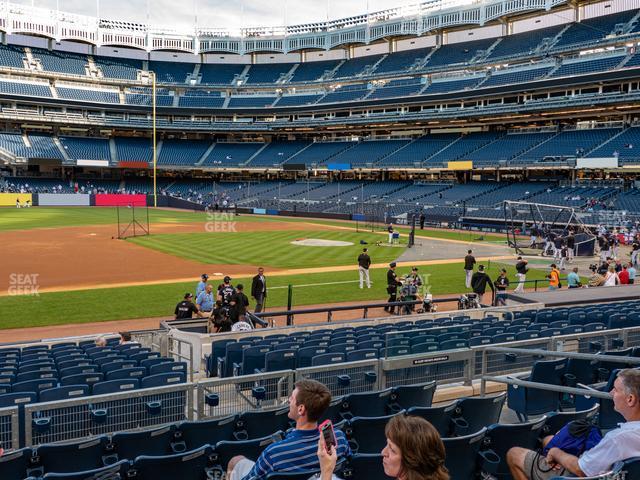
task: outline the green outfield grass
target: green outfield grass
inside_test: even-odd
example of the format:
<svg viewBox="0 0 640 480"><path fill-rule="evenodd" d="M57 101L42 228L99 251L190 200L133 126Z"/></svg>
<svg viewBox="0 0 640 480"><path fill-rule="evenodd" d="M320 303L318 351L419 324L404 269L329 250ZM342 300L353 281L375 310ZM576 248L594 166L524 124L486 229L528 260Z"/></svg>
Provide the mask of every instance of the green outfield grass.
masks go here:
<svg viewBox="0 0 640 480"><path fill-rule="evenodd" d="M116 208L112 207L35 207L27 209L18 209L10 207L2 207L0 211L0 231L19 230L26 230L38 228L57 228L70 226L105 225L116 223ZM212 219L203 212L166 210L149 208L149 219L151 223L183 223L206 222ZM473 242L480 241L501 242L505 240L505 236L497 234L482 234L475 232L462 232L443 229L429 229L421 231L416 229L416 235ZM294 223L299 222L311 222L324 225L355 226L356 222L345 222L322 219L269 216L253 216L242 215L232 218L235 222L256 222L273 221ZM138 208L137 214L147 213L143 209ZM399 226L400 230L407 231L408 227ZM121 214L125 215L126 210L121 208Z"/></svg>
<svg viewBox="0 0 640 480"><path fill-rule="evenodd" d="M194 282L119 288L98 289L55 293L43 293L38 296L16 296L0 297L1 327L14 328L94 322L165 316L171 319L175 305L186 291L194 292L197 278ZM338 302L386 300L386 269L371 269L372 289L359 290L357 281L358 271L268 277L269 295L267 303L269 307L286 307L288 283L294 285L293 307L320 304L330 304ZM424 280L433 295L465 293L463 263L420 266L420 273L425 275ZM492 278L497 276L499 268L506 267L512 280L516 277L514 267L489 262L488 271ZM528 280L543 279L546 271L532 269L528 275ZM233 279L234 284L244 283L248 291L250 284L250 278ZM397 272L401 275L408 273L409 268L399 268Z"/></svg>
<svg viewBox="0 0 640 480"><path fill-rule="evenodd" d="M293 224L292 230L261 232L236 232L163 234L132 238L128 240L139 245L198 262L216 264L238 264L262 265L277 268L306 268L352 264L364 247L360 242L366 242L373 263L387 263L394 260L403 252L403 248L395 247L376 246L375 242L386 241L386 237L373 233L362 233L340 230L296 231ZM351 246L335 246L331 247L294 245L290 243L299 239L321 239L352 242Z"/></svg>
<svg viewBox="0 0 640 480"><path fill-rule="evenodd" d="M98 225L116 224L117 219L116 208L112 207L35 207L27 209L4 208L0 209L0 231L17 230L24 230L38 228L55 228L71 226ZM150 222L159 223L173 223L206 222L205 212L177 211L157 209L149 209L149 216ZM143 214L144 209L137 209L137 213ZM123 208L122 212L127 211Z"/></svg>

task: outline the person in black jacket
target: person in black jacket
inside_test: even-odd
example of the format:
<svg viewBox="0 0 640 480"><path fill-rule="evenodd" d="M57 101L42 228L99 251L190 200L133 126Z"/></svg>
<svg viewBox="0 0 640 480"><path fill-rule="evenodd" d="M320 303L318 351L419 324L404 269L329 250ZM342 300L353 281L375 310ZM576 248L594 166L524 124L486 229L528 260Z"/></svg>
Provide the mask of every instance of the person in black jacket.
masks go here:
<svg viewBox="0 0 640 480"><path fill-rule="evenodd" d="M359 283L359 288L362 289L363 288L363 284L366 280L367 288L371 288L370 278L369 273L369 268L371 264L371 260L368 254L368 249L364 248L362 252L358 257Z"/></svg>
<svg viewBox="0 0 640 480"><path fill-rule="evenodd" d="M464 268L466 276L465 277L465 284L467 288L471 288L472 284L471 283L474 267L476 260L472 254L472 250L468 250L468 254L464 257Z"/></svg>
<svg viewBox="0 0 640 480"><path fill-rule="evenodd" d="M479 265L478 270L473 275L471 279L471 287L474 293L478 294L480 297L480 302L485 293L487 285L489 286L492 292L495 292L493 283L488 275L484 270L484 265Z"/></svg>
<svg viewBox="0 0 640 480"><path fill-rule="evenodd" d="M424 212L421 212L419 218L419 226L422 231L424 228L426 217Z"/></svg>
<svg viewBox="0 0 640 480"><path fill-rule="evenodd" d="M519 281L517 286L514 291L514 293L524 293L524 288L526 277L528 270L528 261L523 259L519 255L517 259L518 260L515 266L516 270L516 275Z"/></svg>
<svg viewBox="0 0 640 480"><path fill-rule="evenodd" d="M190 293L186 293L183 300L176 305L174 313L176 320L181 319L191 319L194 313L199 317L203 317L197 306L193 302L193 295Z"/></svg>
<svg viewBox="0 0 640 480"><path fill-rule="evenodd" d="M254 311L255 313L259 313L263 310L265 301L267 294L266 278L264 276L264 268L260 267L259 266L257 275L253 277L251 291L251 296L255 299L256 303Z"/></svg>
<svg viewBox="0 0 640 480"><path fill-rule="evenodd" d="M245 321L247 309L249 302L247 296L243 293L243 284L237 284L235 293L231 296L230 303L230 318L233 324L239 321Z"/></svg>
<svg viewBox="0 0 640 480"><path fill-rule="evenodd" d="M506 269L501 269L500 274L494 283L496 291L495 304L497 306L506 306L506 290L509 285L509 281L507 277L507 273Z"/></svg>
<svg viewBox="0 0 640 480"><path fill-rule="evenodd" d="M389 264L389 269L387 273L387 293L390 295L388 300L389 304L397 301L397 290L399 285L402 285L402 282L398 280L395 270L397 263L393 262ZM396 306L390 305L385 307L383 309L393 315Z"/></svg>

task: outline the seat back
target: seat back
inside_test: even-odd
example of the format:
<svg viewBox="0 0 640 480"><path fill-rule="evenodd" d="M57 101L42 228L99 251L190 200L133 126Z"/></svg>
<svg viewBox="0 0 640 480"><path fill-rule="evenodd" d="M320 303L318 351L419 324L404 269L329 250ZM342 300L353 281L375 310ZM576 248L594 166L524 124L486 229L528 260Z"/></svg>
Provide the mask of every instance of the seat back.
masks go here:
<svg viewBox="0 0 640 480"><path fill-rule="evenodd" d="M139 379L122 379L106 381L95 383L92 387L92 395L100 395L132 390L139 388Z"/></svg>
<svg viewBox="0 0 640 480"><path fill-rule="evenodd" d="M462 398L458 402L454 420L456 433L458 436L471 435L492 424L498 423L503 406L506 399L507 393L505 392L495 396Z"/></svg>
<svg viewBox="0 0 640 480"><path fill-rule="evenodd" d="M279 431L286 431L291 427L289 417L288 419L289 406L273 410L259 411L248 411L240 414L236 423L236 432L235 439L242 440L263 438L274 434Z"/></svg>
<svg viewBox="0 0 640 480"><path fill-rule="evenodd" d="M113 464L97 469L85 471L66 473L48 473L43 476L43 480L76 480L99 479L117 479L126 478L126 475L129 469L130 463L126 460L122 460Z"/></svg>
<svg viewBox="0 0 640 480"><path fill-rule="evenodd" d="M347 395L343 398L343 412L342 414L344 418L361 417L380 417L388 415L388 408L392 394L392 387L384 390L372 392L358 393Z"/></svg>
<svg viewBox="0 0 640 480"><path fill-rule="evenodd" d="M284 349L282 350L277 350L269 352L265 355L265 371L270 372L296 369L297 355L297 349Z"/></svg>
<svg viewBox="0 0 640 480"><path fill-rule="evenodd" d="M445 466L449 472L449 476L451 480L462 480L475 478L477 469L477 454L481 447L487 428L483 428L479 431L469 435L452 438L442 438L445 449Z"/></svg>
<svg viewBox="0 0 640 480"><path fill-rule="evenodd" d="M170 455L174 453L171 448L171 444L174 436L175 427L173 425L158 429L132 432L122 432L114 434L111 439L111 443L114 450L120 460L126 459L132 461L141 455L159 456Z"/></svg>
<svg viewBox="0 0 640 480"><path fill-rule="evenodd" d="M233 434L236 427L236 415L229 416L213 420L207 420L183 422L177 426L177 431L179 432L181 441L185 443L186 450L193 450L208 444L214 445L221 441L231 441L234 439Z"/></svg>
<svg viewBox="0 0 640 480"><path fill-rule="evenodd" d="M45 473L54 472L58 473L75 472L86 470L91 470L104 467L102 458L106 451L108 440L106 436L101 436L89 440L76 443L64 444L52 444L42 445L36 450Z"/></svg>
<svg viewBox="0 0 640 480"><path fill-rule="evenodd" d="M409 409L413 407L431 407L433 398L436 388L436 382L434 381L411 385L393 387L390 402L398 405L403 409Z"/></svg>
<svg viewBox="0 0 640 480"><path fill-rule="evenodd" d="M495 424L488 427L486 433L481 450L489 450L493 451L499 460L498 464L492 467L496 476L505 476L510 472L506 462L506 455L509 449L516 446L532 450L535 450L538 446L538 439L539 433L546 422L546 417L544 416L536 421L516 424Z"/></svg>
<svg viewBox="0 0 640 480"><path fill-rule="evenodd" d="M447 437L451 436L452 429L452 420L457 406L457 402L452 402L451 404L435 407L414 407L407 410L407 415L417 416L425 419L431 423L438 431L442 437Z"/></svg>
<svg viewBox="0 0 640 480"><path fill-rule="evenodd" d="M205 470L207 468L209 455L212 447L204 446L195 450L173 455L159 456L147 456L145 455L137 457L132 467L136 474L135 478L141 480L170 480L179 479L204 480L208 477Z"/></svg>
<svg viewBox="0 0 640 480"><path fill-rule="evenodd" d="M386 445L386 438L384 434L384 430L387 423L394 415L388 415L377 417L355 417L349 420L344 430L353 453L379 453ZM398 414L405 414L403 412Z"/></svg>
<svg viewBox="0 0 640 480"><path fill-rule="evenodd" d="M39 395L39 402L46 402L62 400L73 398L81 397L89 395L90 389L88 385L70 385L66 386L62 386L50 389L42 390Z"/></svg>
<svg viewBox="0 0 640 480"><path fill-rule="evenodd" d="M177 372L173 373L162 373L145 377L140 380L140 388L150 388L178 384L186 382L186 376L184 372Z"/></svg>
<svg viewBox="0 0 640 480"><path fill-rule="evenodd" d="M218 466L225 472L230 459L237 455L242 455L248 458L258 458L264 449L271 444L282 439L283 433L278 431L277 434L257 439L242 441L224 441L218 442L214 448L214 457Z"/></svg>

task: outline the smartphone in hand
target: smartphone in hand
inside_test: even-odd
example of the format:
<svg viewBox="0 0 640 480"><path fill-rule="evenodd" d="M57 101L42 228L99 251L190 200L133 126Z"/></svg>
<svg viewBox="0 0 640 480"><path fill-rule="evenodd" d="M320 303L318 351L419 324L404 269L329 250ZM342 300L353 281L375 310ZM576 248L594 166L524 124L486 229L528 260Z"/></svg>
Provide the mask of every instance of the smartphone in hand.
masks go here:
<svg viewBox="0 0 640 480"><path fill-rule="evenodd" d="M331 420L325 420L318 428L320 432L324 439L325 444L329 453L330 450L330 446L333 445L335 449L337 445L335 434Z"/></svg>

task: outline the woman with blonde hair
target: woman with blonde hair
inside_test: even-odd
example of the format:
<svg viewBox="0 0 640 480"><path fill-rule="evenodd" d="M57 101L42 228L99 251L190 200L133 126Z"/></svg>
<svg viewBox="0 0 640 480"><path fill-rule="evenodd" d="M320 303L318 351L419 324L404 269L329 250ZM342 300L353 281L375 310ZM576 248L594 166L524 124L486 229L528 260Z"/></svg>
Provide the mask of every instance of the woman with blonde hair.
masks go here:
<svg viewBox="0 0 640 480"><path fill-rule="evenodd" d="M445 448L438 432L430 423L422 418L400 414L391 418L385 428L385 433L387 444L382 451L384 473L388 476L400 480L449 480L449 475L445 465ZM320 480L331 480L336 462L336 458L333 447L327 450L321 435L319 442L318 454L321 468Z"/></svg>
<svg viewBox="0 0 640 480"><path fill-rule="evenodd" d="M610 265L607 272L606 272L603 285L606 286L615 286L620 284L619 278L618 275L615 270L615 266L614 265Z"/></svg>

